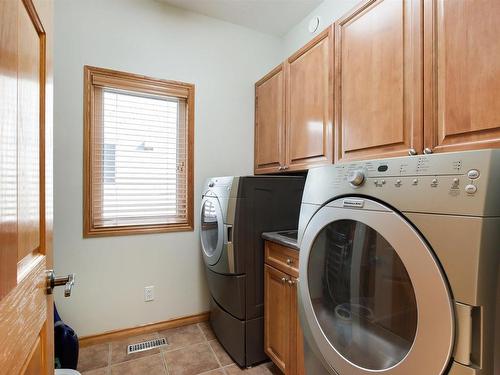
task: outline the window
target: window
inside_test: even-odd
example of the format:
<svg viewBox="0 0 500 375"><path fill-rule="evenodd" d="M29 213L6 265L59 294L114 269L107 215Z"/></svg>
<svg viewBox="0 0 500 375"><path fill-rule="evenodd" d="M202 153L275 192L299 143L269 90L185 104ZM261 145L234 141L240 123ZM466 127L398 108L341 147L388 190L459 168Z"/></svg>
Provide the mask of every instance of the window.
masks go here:
<svg viewBox="0 0 500 375"><path fill-rule="evenodd" d="M194 85L157 79L126 73L85 66L85 85L84 198L84 236L113 235L193 230L193 133L194 111Z"/></svg>

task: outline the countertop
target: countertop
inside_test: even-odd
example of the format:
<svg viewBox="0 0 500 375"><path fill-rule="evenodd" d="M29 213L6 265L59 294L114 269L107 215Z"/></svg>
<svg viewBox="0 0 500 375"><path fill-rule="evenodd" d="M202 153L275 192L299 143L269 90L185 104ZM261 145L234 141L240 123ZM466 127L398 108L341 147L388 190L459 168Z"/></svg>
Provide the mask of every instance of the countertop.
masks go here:
<svg viewBox="0 0 500 375"><path fill-rule="evenodd" d="M262 238L296 250L299 251L299 248L297 244L297 230L281 230L283 231L270 232L266 232L262 233Z"/></svg>

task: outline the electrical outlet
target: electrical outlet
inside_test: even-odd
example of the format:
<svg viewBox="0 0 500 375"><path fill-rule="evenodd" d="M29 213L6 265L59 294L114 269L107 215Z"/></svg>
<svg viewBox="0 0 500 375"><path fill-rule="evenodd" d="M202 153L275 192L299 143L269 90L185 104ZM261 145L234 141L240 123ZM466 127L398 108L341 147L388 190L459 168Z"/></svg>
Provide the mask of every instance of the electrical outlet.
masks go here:
<svg viewBox="0 0 500 375"><path fill-rule="evenodd" d="M154 286L148 286L144 288L144 300L145 302L149 302L154 300Z"/></svg>

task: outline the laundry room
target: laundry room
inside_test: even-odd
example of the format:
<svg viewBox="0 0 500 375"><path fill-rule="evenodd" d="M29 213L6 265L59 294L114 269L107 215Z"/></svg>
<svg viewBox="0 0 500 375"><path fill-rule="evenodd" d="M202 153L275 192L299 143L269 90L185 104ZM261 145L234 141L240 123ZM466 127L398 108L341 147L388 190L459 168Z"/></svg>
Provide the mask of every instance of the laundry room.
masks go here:
<svg viewBox="0 0 500 375"><path fill-rule="evenodd" d="M0 0L0 375L500 375L500 51L500 2L496 0Z"/></svg>

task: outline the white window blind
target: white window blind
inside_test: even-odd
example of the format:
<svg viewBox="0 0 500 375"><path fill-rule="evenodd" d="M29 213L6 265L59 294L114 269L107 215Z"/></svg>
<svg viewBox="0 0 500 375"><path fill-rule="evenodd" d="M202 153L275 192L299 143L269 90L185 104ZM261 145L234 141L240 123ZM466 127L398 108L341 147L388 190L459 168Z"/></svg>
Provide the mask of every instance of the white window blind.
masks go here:
<svg viewBox="0 0 500 375"><path fill-rule="evenodd" d="M181 98L146 94L97 86L94 90L94 122L91 146L92 161L91 166L91 219L93 228L174 224L186 223L188 219L187 206L188 193L187 168L188 146L187 141L186 100Z"/></svg>

